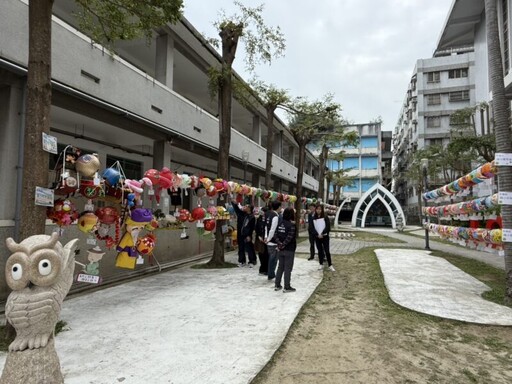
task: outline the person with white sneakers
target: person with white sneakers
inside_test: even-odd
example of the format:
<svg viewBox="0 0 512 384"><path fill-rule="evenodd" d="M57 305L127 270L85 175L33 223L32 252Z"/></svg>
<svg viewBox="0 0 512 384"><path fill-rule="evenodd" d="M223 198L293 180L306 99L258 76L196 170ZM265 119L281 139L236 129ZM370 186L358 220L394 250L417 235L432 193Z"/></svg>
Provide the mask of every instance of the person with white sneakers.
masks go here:
<svg viewBox="0 0 512 384"><path fill-rule="evenodd" d="M316 245L318 252L320 265L318 270L323 270L324 266L324 258L328 259L327 260L329 270L336 271L332 264L331 256L329 246L329 241L330 223L329 218L325 215L324 208L322 204L317 204L313 218L313 223L315 231L315 239Z"/></svg>

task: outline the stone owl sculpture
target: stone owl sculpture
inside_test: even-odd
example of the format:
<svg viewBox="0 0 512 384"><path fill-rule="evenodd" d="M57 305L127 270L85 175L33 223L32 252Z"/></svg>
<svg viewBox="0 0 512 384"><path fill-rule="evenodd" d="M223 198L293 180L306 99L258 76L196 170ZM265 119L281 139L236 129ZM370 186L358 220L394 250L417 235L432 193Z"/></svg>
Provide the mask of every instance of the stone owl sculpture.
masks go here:
<svg viewBox="0 0 512 384"><path fill-rule="evenodd" d="M34 235L17 244L11 237L6 240L7 247L12 253L6 263L6 282L13 291L9 295L5 308L6 317L16 330L16 337L9 347L10 352L41 348L45 347L53 336L56 323L59 319L62 303L73 282L75 251L79 239L70 240L64 247L58 240L58 234L54 232L52 236L44 235Z"/></svg>

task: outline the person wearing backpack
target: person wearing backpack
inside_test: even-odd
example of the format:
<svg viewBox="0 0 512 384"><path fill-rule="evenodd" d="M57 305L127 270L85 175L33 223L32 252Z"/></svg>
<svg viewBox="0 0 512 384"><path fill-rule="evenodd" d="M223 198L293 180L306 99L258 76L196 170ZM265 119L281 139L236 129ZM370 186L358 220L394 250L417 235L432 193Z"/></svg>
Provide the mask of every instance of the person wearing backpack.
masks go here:
<svg viewBox="0 0 512 384"><path fill-rule="evenodd" d="M277 262L277 239L275 239L275 233L278 226L279 220L279 213L281 206L281 202L277 201L273 201L270 206L268 211L266 215L266 222L265 237L264 241L267 246L268 254L268 280L271 280L275 278L275 273Z"/></svg>
<svg viewBox="0 0 512 384"><path fill-rule="evenodd" d="M275 279L275 291L283 289L283 292L294 292L297 290L290 285L291 279L291 273L293 269L296 246L296 226L294 221L295 211L293 208L289 207L283 211L282 219L277 228L277 254L279 263ZM281 280L284 273L284 290L281 284Z"/></svg>

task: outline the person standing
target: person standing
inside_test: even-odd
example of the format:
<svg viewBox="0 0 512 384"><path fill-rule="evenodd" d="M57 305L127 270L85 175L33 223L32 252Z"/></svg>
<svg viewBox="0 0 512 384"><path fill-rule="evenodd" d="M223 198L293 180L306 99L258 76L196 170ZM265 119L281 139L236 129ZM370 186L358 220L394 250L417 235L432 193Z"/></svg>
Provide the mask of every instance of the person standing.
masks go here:
<svg viewBox="0 0 512 384"><path fill-rule="evenodd" d="M277 261L277 243L275 237L275 233L278 226L279 218L279 211L281 206L281 202L277 201L273 201L270 206L270 208L266 215L266 233L264 242L267 246L268 254L268 280L271 280L275 278L275 273Z"/></svg>
<svg viewBox="0 0 512 384"><path fill-rule="evenodd" d="M316 209L316 205L314 204L310 204L309 207L309 211L307 215L308 223L308 231L310 247L310 256L307 260L312 260L314 259L315 251L315 243L316 233L313 222Z"/></svg>
<svg viewBox="0 0 512 384"><path fill-rule="evenodd" d="M245 205L242 210L236 202L232 202L233 207L237 216L237 231L238 253L238 257L239 267L243 267L246 263L246 251L249 259L249 267L252 268L256 263L256 257L252 238L255 226L255 219L253 212L254 207L251 205Z"/></svg>
<svg viewBox="0 0 512 384"><path fill-rule="evenodd" d="M264 241L265 239L265 231L266 225L265 216L268 211L268 207L263 207L260 211L258 218L256 221L255 232L256 233L255 240L255 249L258 255L260 261L259 274L262 275L268 275L268 253L267 246Z"/></svg>
<svg viewBox="0 0 512 384"><path fill-rule="evenodd" d="M283 292L294 292L297 290L290 285L291 279L291 273L293 269L296 246L296 239L295 235L296 231L296 226L294 221L295 211L293 208L289 207L283 211L282 219L277 228L277 234L276 236L277 242L278 267L275 279L275 291L282 289L281 280L284 272L284 287Z"/></svg>
<svg viewBox="0 0 512 384"><path fill-rule="evenodd" d="M313 223L315 230L315 236L316 246L318 250L319 260L320 265L319 270L323 270L323 262L326 257L328 265L330 271L336 271L332 264L330 251L329 246L329 242L330 222L328 218L325 214L323 205L317 203L315 210L315 214L313 218Z"/></svg>

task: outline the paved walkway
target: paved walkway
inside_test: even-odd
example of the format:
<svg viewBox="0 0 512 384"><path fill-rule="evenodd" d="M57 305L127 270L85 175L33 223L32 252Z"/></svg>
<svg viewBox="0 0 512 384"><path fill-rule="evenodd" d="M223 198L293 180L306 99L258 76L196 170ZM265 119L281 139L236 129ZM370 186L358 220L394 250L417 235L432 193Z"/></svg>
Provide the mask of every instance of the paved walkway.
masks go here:
<svg viewBox="0 0 512 384"><path fill-rule="evenodd" d="M298 256L292 276L292 285L298 289L293 293L274 292L273 283L258 275L257 269L235 268L219 270L199 270L186 267L158 274L99 291L68 299L64 303L61 317L68 322L69 329L55 339L66 384L128 384L249 383L265 365L280 346L297 314L321 281L324 272L317 270L318 264ZM410 296L412 287L416 289L415 301L426 304L434 299L420 285L433 280L437 272L435 268L420 268L407 260L397 258L398 251L394 251L388 258L387 266L381 263L387 286L394 300L403 305L395 294L405 292L404 296ZM365 246L399 247L421 246L421 238L388 233L394 237L407 239L408 244L377 243L341 239L331 239L332 254L350 254ZM460 295L456 300L446 301L442 298L434 300L450 307L457 305L483 312L478 301L467 302ZM471 251L433 243L433 247L467 256ZM423 250L403 249L404 254L416 262L422 259ZM308 241L299 244L298 253L309 253ZM450 281L457 272L446 270L445 277ZM227 260L236 262L236 255L232 252L226 255ZM421 269L422 280L411 278ZM0 354L0 367L4 364L6 354ZM489 261L489 255L484 254L483 261ZM388 269L390 264L397 269ZM461 277L456 281L461 281L467 277Z"/></svg>

